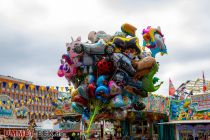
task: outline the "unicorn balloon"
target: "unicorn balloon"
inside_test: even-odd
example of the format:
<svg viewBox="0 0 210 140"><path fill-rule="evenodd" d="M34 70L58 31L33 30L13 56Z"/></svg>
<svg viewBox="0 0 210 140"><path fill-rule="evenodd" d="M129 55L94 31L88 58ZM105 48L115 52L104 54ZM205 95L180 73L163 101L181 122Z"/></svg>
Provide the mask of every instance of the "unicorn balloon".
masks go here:
<svg viewBox="0 0 210 140"><path fill-rule="evenodd" d="M143 34L143 46L148 48L148 50L149 48L152 54L152 57L155 57L157 53L161 52L161 55L166 54L167 54L167 51L166 46L164 42L164 38L162 37L164 37L160 29L160 27L155 28L151 28L151 26L148 26L147 29L143 29L142 36ZM144 48L143 49L144 51Z"/></svg>
<svg viewBox="0 0 210 140"><path fill-rule="evenodd" d="M81 42L81 37L79 37L74 41L72 37L72 42L70 43L66 43L67 53L62 55L61 64L59 68L58 73L57 73L59 77L61 77L65 76L65 78L69 81L70 81L72 77L76 75L76 73L77 67L81 66L81 64L80 59L78 54L73 51L73 50L75 46L80 44Z"/></svg>

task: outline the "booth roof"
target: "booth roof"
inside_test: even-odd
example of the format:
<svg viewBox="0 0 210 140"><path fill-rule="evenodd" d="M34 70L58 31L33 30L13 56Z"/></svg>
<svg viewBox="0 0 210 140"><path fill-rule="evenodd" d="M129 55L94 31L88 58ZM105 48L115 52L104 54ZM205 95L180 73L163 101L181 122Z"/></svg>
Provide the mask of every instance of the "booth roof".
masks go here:
<svg viewBox="0 0 210 140"><path fill-rule="evenodd" d="M0 128L24 128L24 129L28 128L28 126L16 125L0 125Z"/></svg>
<svg viewBox="0 0 210 140"><path fill-rule="evenodd" d="M159 124L193 124L194 122L194 124L198 123L199 124L206 123L210 123L210 120L185 120L183 121L172 121L168 122L158 123Z"/></svg>

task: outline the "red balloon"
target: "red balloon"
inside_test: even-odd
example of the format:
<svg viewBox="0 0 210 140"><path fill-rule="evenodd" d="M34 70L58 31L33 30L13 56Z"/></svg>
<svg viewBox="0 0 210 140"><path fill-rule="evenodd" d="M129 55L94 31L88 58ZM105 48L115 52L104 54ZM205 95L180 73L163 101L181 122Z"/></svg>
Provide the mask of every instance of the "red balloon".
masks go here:
<svg viewBox="0 0 210 140"><path fill-rule="evenodd" d="M86 107L88 103L86 99L85 99L81 96L79 95L77 95L73 97L72 100L72 101L77 103L81 105Z"/></svg>
<svg viewBox="0 0 210 140"><path fill-rule="evenodd" d="M87 88L88 97L90 98L94 98L95 96L94 92L95 94L95 88L94 84L89 84Z"/></svg>
<svg viewBox="0 0 210 140"><path fill-rule="evenodd" d="M113 62L109 61L105 60L107 59L104 59L100 60L97 64L98 72L100 75L103 74L109 74L113 72L114 71L114 67Z"/></svg>
<svg viewBox="0 0 210 140"><path fill-rule="evenodd" d="M58 70L57 74L59 77L63 77L65 75L63 70Z"/></svg>

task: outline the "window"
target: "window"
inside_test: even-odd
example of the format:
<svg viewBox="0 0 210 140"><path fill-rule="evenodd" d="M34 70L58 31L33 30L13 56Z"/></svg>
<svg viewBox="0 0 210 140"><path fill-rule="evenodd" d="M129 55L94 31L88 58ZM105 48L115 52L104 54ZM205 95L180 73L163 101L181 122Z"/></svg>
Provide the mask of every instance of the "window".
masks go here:
<svg viewBox="0 0 210 140"><path fill-rule="evenodd" d="M31 94L34 95L34 89L31 89Z"/></svg>
<svg viewBox="0 0 210 140"><path fill-rule="evenodd" d="M25 91L24 87L23 86L21 90L23 94Z"/></svg>
<svg viewBox="0 0 210 140"><path fill-rule="evenodd" d="M31 95L33 94L31 89L29 88L28 90L28 94Z"/></svg>
<svg viewBox="0 0 210 140"><path fill-rule="evenodd" d="M11 88L7 87L7 91L10 91L10 89Z"/></svg>
<svg viewBox="0 0 210 140"><path fill-rule="evenodd" d="M14 92L14 83L12 86L12 92Z"/></svg>
<svg viewBox="0 0 210 140"><path fill-rule="evenodd" d="M19 93L19 87L17 85L15 89L16 93Z"/></svg>
<svg viewBox="0 0 210 140"><path fill-rule="evenodd" d="M25 94L28 94L29 92L28 88L27 90L25 86L24 85L25 90Z"/></svg>
<svg viewBox="0 0 210 140"><path fill-rule="evenodd" d="M36 88L35 91L36 95L38 95L38 90Z"/></svg>

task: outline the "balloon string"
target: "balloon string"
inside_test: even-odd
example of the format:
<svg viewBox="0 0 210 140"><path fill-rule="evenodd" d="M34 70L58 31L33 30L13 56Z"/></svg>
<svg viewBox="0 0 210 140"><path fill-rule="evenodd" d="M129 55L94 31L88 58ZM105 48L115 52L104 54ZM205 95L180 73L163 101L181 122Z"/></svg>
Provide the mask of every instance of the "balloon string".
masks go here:
<svg viewBox="0 0 210 140"><path fill-rule="evenodd" d="M100 108L99 106L96 106L94 110L94 112L92 116L87 130L87 134L89 135L90 134L90 130L95 117L98 112Z"/></svg>

